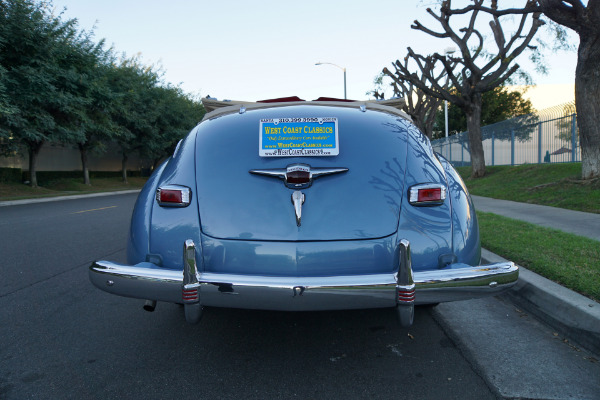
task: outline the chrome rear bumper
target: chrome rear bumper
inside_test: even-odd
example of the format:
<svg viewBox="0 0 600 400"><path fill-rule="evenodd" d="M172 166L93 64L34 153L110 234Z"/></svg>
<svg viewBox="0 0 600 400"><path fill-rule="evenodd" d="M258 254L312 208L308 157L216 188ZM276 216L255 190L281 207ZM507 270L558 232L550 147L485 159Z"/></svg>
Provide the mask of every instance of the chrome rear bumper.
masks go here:
<svg viewBox="0 0 600 400"><path fill-rule="evenodd" d="M92 264L89 272L90 280L96 287L113 294L136 298L206 306L275 310L302 311L393 307L400 305L426 304L470 299L496 294L511 287L518 279L518 267L511 262L493 264L473 267L465 264L452 264L443 269L412 273L410 266L410 254L407 241L405 261L408 265L402 277L397 273L366 275L319 277L290 277L254 276L199 272L195 264L193 243L189 240L183 252L186 268L182 271L164 269L148 262L131 265L124 265L106 261L97 261Z"/></svg>

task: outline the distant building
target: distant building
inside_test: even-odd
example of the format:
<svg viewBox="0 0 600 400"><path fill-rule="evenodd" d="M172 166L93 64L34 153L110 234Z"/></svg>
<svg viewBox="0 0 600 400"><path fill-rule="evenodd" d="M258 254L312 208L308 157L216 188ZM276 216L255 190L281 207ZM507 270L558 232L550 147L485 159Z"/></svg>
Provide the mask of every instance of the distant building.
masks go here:
<svg viewBox="0 0 600 400"><path fill-rule="evenodd" d="M573 102L575 99L574 84L544 84L526 87L517 85L508 87L512 90L516 90L520 91L527 89L523 95L524 98L530 100L534 108L539 111L563 104Z"/></svg>

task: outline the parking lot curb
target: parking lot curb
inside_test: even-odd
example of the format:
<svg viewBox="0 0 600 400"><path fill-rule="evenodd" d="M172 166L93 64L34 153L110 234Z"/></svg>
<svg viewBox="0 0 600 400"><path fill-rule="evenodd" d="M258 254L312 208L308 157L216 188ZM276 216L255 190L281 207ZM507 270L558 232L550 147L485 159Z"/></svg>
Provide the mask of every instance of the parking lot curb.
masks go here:
<svg viewBox="0 0 600 400"><path fill-rule="evenodd" d="M563 336L575 342L595 354L600 355L600 304L588 298L562 286L520 266L520 273L518 282L513 288L504 294L514 303L524 310L545 322ZM482 258L485 263L493 263L506 261L505 259L487 250L482 249Z"/></svg>
<svg viewBox="0 0 600 400"><path fill-rule="evenodd" d="M28 204L40 203L58 201L77 199L93 197L98 197L116 195L124 194L137 193L142 189L131 189L133 190L128 190L108 192L90 193L86 194L74 195L68 195L52 197L39 198L18 200L6 201L0 201L0 207L5 206L23 205Z"/></svg>

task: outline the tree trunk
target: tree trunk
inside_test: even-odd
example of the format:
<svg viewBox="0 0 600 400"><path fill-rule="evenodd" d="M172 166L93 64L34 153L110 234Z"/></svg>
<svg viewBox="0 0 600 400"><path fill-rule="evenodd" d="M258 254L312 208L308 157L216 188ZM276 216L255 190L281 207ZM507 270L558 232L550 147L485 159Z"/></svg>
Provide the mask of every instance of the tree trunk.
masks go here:
<svg viewBox="0 0 600 400"><path fill-rule="evenodd" d="M485 173L485 161L482 143L481 128L481 119L482 99L481 94L476 94L469 106L464 111L466 115L471 161L472 170L471 177L476 178L483 177Z"/></svg>
<svg viewBox="0 0 600 400"><path fill-rule="evenodd" d="M81 158L83 174L83 181L85 185L90 185L89 172L88 167L88 163L87 148L82 144L78 144L79 149Z"/></svg>
<svg viewBox="0 0 600 400"><path fill-rule="evenodd" d="M575 82L575 94L578 126L579 130L582 162L582 179L589 179L600 177L600 57L600 35L591 32L589 36L580 33L580 43L578 51L578 59Z"/></svg>
<svg viewBox="0 0 600 400"><path fill-rule="evenodd" d="M123 182L127 184L128 183L127 176L127 165L128 157L126 153L124 152L123 151L122 166L122 176Z"/></svg>
<svg viewBox="0 0 600 400"><path fill-rule="evenodd" d="M37 168L37 158L42 147L44 143L43 141L41 142L27 142L28 146L29 160L29 167L30 183L31 187L38 187L36 166Z"/></svg>

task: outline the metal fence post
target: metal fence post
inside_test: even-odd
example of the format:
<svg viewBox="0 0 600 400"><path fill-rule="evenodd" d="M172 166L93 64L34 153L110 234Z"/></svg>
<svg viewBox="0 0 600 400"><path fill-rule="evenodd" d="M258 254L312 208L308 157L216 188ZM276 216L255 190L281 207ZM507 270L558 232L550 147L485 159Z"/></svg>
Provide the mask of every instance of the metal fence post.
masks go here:
<svg viewBox="0 0 600 400"><path fill-rule="evenodd" d="M572 122L571 135L572 135L571 139L572 143L571 142L572 149L571 154L572 152L572 157L571 161L574 162L576 161L576 147L575 149L576 143L576 131L577 133L576 124L576 114L572 114Z"/></svg>
<svg viewBox="0 0 600 400"><path fill-rule="evenodd" d="M542 125L540 121L538 124L538 163L541 164L542 162Z"/></svg>
<svg viewBox="0 0 600 400"><path fill-rule="evenodd" d="M511 165L515 166L514 165L515 161L515 157L514 140L515 137L514 133L514 129L511 129Z"/></svg>
<svg viewBox="0 0 600 400"><path fill-rule="evenodd" d="M461 138L461 166L464 166L464 134Z"/></svg>
<svg viewBox="0 0 600 400"><path fill-rule="evenodd" d="M537 124L537 150L538 164L561 161L572 162L581 161L581 144L578 136L577 115L572 103L554 107L535 116L537 122L530 124L531 119L519 117L509 121L505 121L487 126L487 131L483 136L491 137L491 160L486 156L486 164L490 160L492 166L501 165L518 165L524 163L535 163L535 143L536 137L535 128ZM435 146L452 161L452 157L456 155L456 163L466 164L471 163L470 144L468 140L468 132L462 132L459 137L452 139L441 138L435 141ZM496 160L496 131L500 132L500 145L498 152L500 158ZM461 155L451 153L453 144L461 145ZM571 141L568 137L569 121L571 130ZM572 113L564 116L564 109L568 109ZM510 148L506 147L506 140L510 140ZM509 164L507 154L510 150L510 164ZM447 150L443 146L450 146ZM570 160L567 154L571 153ZM515 143L518 138L520 143ZM571 149L568 149L570 141ZM519 149L518 158L516 153Z"/></svg>
<svg viewBox="0 0 600 400"><path fill-rule="evenodd" d="M494 135L494 131L492 131L492 137L491 135L492 141L492 166L494 166L495 156L495 151L494 146L495 142L494 141L495 137Z"/></svg>

